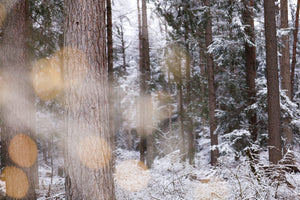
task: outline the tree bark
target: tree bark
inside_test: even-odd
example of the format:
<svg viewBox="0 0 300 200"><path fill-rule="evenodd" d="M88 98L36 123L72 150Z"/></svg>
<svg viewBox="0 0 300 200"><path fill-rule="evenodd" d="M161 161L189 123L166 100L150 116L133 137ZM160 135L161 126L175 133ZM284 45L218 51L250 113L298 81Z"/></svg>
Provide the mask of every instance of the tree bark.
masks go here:
<svg viewBox="0 0 300 200"><path fill-rule="evenodd" d="M64 8L66 15L65 24L64 70L64 80L69 80L71 83L65 92L66 94L66 124L65 145L66 199L71 200L108 199L115 200L114 183L112 173L113 158L112 155L113 146L109 126L108 76L107 71L106 40L105 1L97 0L93 1L85 0L66 0L64 4Z"/></svg>
<svg viewBox="0 0 300 200"><path fill-rule="evenodd" d="M7 195L6 199L10 200L14 199L31 200L36 199L35 187L38 186L38 180L37 147L35 140L35 97L32 84L30 78L31 69L28 65L28 53L27 44L29 31L28 26L29 9L27 0L14 2L8 1L3 3L7 11L6 21L4 22L0 56L0 62L2 67L1 114L2 127L1 134L1 165L5 168L2 173L7 169L14 169L5 171L18 171L26 177L27 181L21 180L20 177L13 177L16 175L10 173L4 174L6 182L6 189ZM20 158L18 154L26 151L24 157ZM19 142L14 145L15 138L19 138ZM13 184L8 180L14 180ZM32 144L29 146L25 146L27 144ZM13 148L11 152L9 148ZM20 147L21 143L24 146ZM13 152L16 151L18 155ZM25 143L30 141L30 143Z"/></svg>
<svg viewBox="0 0 300 200"><path fill-rule="evenodd" d="M284 35L281 39L282 42L281 51L280 65L281 89L285 90L286 91L286 95L291 99L292 99L291 77L290 66L289 37L288 35ZM284 146L284 151L286 152L288 148L292 147L293 136L293 132L291 127L290 126L290 119L283 119L283 136L285 141ZM286 29L289 27L288 24L288 0L281 0L280 5L281 5L280 10L281 23L280 26L281 29Z"/></svg>
<svg viewBox="0 0 300 200"><path fill-rule="evenodd" d="M294 82L295 74L296 58L296 52L298 40L299 20L299 16L300 0L297 1L297 6L296 13L294 34L293 49L292 59L291 74L291 100L293 100L293 96Z"/></svg>
<svg viewBox="0 0 300 200"><path fill-rule="evenodd" d="M256 67L256 56L255 37L254 26L253 11L254 1L252 0L244 0L244 4L243 19L244 23L247 27L246 26L245 31L250 41L245 41L245 45L246 67L247 83L248 87L248 105L251 105L255 103L256 89L255 89ZM249 111L249 116L250 130L252 138L252 142L255 142L257 139L257 129L256 125L257 121L257 117L255 111Z"/></svg>
<svg viewBox="0 0 300 200"><path fill-rule="evenodd" d="M264 0L265 33L266 47L266 60L267 80L267 84L268 92L267 96L268 100L268 124L269 146L269 161L275 164L282 158L281 147L281 127L280 114L279 91L278 69L277 54L277 45L276 30L275 11L275 7L274 0Z"/></svg>
<svg viewBox="0 0 300 200"><path fill-rule="evenodd" d="M214 75L214 70L213 55L209 53L207 53L207 71L208 85L209 107L209 122L210 126L211 146L212 150L211 151L211 165L215 166L217 164L217 160L219 156L219 152L217 147L218 143L218 137L216 133L215 135L215 131L217 127L217 121L215 116L216 102L215 90ZM208 47L212 44L212 23L210 11L210 2L209 0L205 0L205 6L207 6L207 18L205 32L206 47L206 51L208 51Z"/></svg>
<svg viewBox="0 0 300 200"><path fill-rule="evenodd" d="M280 61L280 66L281 74L280 72L281 78L281 88L285 90L288 97L291 99L291 83L290 66L290 62L289 43L289 36L287 35L283 35L281 41L282 41L281 52L282 55ZM280 10L280 17L281 21L280 26L281 29L285 29L289 28L288 23L288 0L281 0L280 5L281 5Z"/></svg>

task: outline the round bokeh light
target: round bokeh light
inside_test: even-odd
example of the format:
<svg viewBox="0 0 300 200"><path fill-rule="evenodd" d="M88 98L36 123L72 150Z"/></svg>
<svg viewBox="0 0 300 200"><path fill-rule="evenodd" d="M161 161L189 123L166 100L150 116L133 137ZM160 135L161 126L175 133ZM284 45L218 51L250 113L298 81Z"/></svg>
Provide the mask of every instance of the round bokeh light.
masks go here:
<svg viewBox="0 0 300 200"><path fill-rule="evenodd" d="M7 167L2 171L1 176L3 180L4 178L6 185L6 195L12 198L19 199L23 198L27 195L29 187L28 179L26 175L22 170L15 167Z"/></svg>
<svg viewBox="0 0 300 200"><path fill-rule="evenodd" d="M42 59L38 61L33 65L32 74L33 72L33 83L34 89L39 98L45 101L53 99L62 91L63 87L63 80L60 66L58 62L54 59L46 60L48 59Z"/></svg>
<svg viewBox="0 0 300 200"><path fill-rule="evenodd" d="M64 87L64 89L68 89L75 88L84 81L85 78L88 71L88 59L84 52L81 51L75 48L69 47L65 47L56 53L53 58L54 59L58 60L61 64L61 68L63 73ZM62 64L63 62L65 65Z"/></svg>
<svg viewBox="0 0 300 200"><path fill-rule="evenodd" d="M91 169L98 169L103 168L108 165L109 162L111 158L111 151L110 147L107 142L99 137L93 136L89 136L80 141L79 146L79 157L82 163L87 167Z"/></svg>
<svg viewBox="0 0 300 200"><path fill-rule="evenodd" d="M36 162L37 158L37 146L34 140L29 137L29 136L23 134L19 134L15 136L14 136L12 140L10 141L8 150L10 158L12 159L14 163L15 163L21 167L30 167Z"/></svg>

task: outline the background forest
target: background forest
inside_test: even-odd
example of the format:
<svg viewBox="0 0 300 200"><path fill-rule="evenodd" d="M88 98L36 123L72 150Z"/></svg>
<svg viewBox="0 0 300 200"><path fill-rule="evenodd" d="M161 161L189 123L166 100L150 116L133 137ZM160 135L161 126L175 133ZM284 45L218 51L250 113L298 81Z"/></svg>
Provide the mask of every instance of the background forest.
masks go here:
<svg viewBox="0 0 300 200"><path fill-rule="evenodd" d="M256 199L265 200L278 199L295 200L300 198L300 63L298 33L300 0L138 0L0 0L0 88L1 162L0 199L44 200L49 199L85 200L98 199L112 200L139 199L173 200L178 199Z"/></svg>

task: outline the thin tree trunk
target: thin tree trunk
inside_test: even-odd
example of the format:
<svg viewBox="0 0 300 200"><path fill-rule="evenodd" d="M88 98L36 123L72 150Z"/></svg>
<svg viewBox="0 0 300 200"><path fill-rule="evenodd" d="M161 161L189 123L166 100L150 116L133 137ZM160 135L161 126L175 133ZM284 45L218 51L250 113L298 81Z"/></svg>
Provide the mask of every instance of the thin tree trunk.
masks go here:
<svg viewBox="0 0 300 200"><path fill-rule="evenodd" d="M281 51L280 65L281 89L286 90L286 93L289 98L292 99L291 80L290 64L289 37L288 35L284 35L281 39L282 42ZM293 132L291 127L290 126L290 119L283 119L283 134L285 142L284 145L284 152L286 152L288 148L292 147L293 136ZM280 5L280 11L281 23L280 28L282 29L286 29L289 27L288 24L288 0L281 0Z"/></svg>
<svg viewBox="0 0 300 200"><path fill-rule="evenodd" d="M37 147L35 140L35 106L34 108L35 97L30 78L31 71L28 65L28 55L26 41L27 43L29 33L28 24L29 9L27 0L14 2L7 1L4 5L7 11L6 20L3 27L3 33L0 56L0 61L2 68L2 89L5 88L4 94L2 94L1 104L1 119L2 123L1 134L1 147L2 167L5 167L1 173L5 176L7 199L11 200L15 199L30 200L36 199L35 187L38 186Z"/></svg>
<svg viewBox="0 0 300 200"><path fill-rule="evenodd" d="M123 25L120 26L121 42L122 57L123 63L123 70L125 76L126 73L126 50L124 36Z"/></svg>
<svg viewBox="0 0 300 200"><path fill-rule="evenodd" d="M277 54L277 45L276 30L275 11L275 7L274 0L264 0L265 24L266 56L267 84L268 92L267 96L268 100L268 124L269 146L269 161L275 164L282 158L281 147L281 125L280 114L279 91L278 69Z"/></svg>
<svg viewBox="0 0 300 200"><path fill-rule="evenodd" d="M280 61L281 88L285 90L288 97L291 99L291 81L290 66L290 62L289 43L289 37L288 35L284 35L281 40L282 42L281 53L282 55ZM280 7L281 13L280 11L281 21L280 27L281 29L285 29L289 28L288 23L288 0L281 0L280 5L282 6Z"/></svg>
<svg viewBox="0 0 300 200"><path fill-rule="evenodd" d="M171 102L168 102L168 110L169 126L169 134L172 135L172 107ZM170 98L171 96L172 91L171 76L171 70L169 65L167 65L168 69L167 73L168 87L168 94ZM168 40L168 34L167 23L164 23L165 27L166 41ZM168 53L168 49L166 48L164 52L164 56L166 57Z"/></svg>
<svg viewBox="0 0 300 200"><path fill-rule="evenodd" d="M150 80L150 66L149 43L148 33L147 14L147 9L146 0L142 0L142 18L141 23L142 21L141 32L141 51L140 56L141 61L140 70L140 98L144 100L140 104L140 120L142 124L140 124L141 132L141 139L140 146L141 160L143 160L143 156L146 148L147 148L146 161L147 166L150 168L152 164L153 160L153 145L152 122L151 93L149 84ZM146 109L143 109L143 106L146 106ZM145 143L142 141L146 141Z"/></svg>
<svg viewBox="0 0 300 200"><path fill-rule="evenodd" d="M188 132L188 154L189 164L192 165L194 164L195 144L195 140L193 126L193 121L191 117L187 114L186 117L188 124L187 130ZM191 68L190 57L188 53L189 51L189 45L186 45L186 49L187 53L186 58L186 70L187 88L187 97L186 102L188 109L188 113L192 113L191 106ZM187 42L187 38L186 36L186 40Z"/></svg>
<svg viewBox="0 0 300 200"><path fill-rule="evenodd" d="M114 110L114 78L113 59L113 40L112 21L112 13L111 0L107 0L107 49L108 57L107 55L108 67L108 76L109 92L108 96L109 102L109 120L110 124L109 125L111 141L113 151L114 153L115 146L114 148L115 140L115 129Z"/></svg>
<svg viewBox="0 0 300 200"><path fill-rule="evenodd" d="M298 40L299 20L299 12L300 4L300 0L298 0L297 3L296 15L295 22L294 36L293 47L292 61L291 72L291 101L293 98L294 81L295 75L296 58L296 52Z"/></svg>
<svg viewBox="0 0 300 200"><path fill-rule="evenodd" d="M66 14L65 24L64 75L64 80L71 80L70 86L66 91L66 109L67 107L66 120L65 149L66 195L66 200L76 200L105 199L115 200L115 194L113 176L113 158L112 154L113 146L110 132L108 90L108 84L106 46L106 40L105 1L99 0L92 1L88 0L66 0L64 9Z"/></svg>
<svg viewBox="0 0 300 200"><path fill-rule="evenodd" d="M179 114L180 130L180 137L181 141L180 143L181 145L180 150L182 157L182 161L185 161L186 159L186 149L185 144L184 127L184 116L183 99L183 91L182 86L183 88L182 79L182 71L181 64L179 61L178 65L179 69L178 70L178 75L179 79L177 84L177 88L179 93L178 94Z"/></svg>
<svg viewBox="0 0 300 200"><path fill-rule="evenodd" d="M140 161L144 162L145 164L145 158L146 144L147 146L146 140L146 136L142 131L142 127L144 127L143 123L143 114L142 95L144 95L144 92L146 88L143 78L143 76L142 72L144 71L143 64L143 56L142 43L143 45L142 38L142 30L141 21L140 4L139 0L137 0L138 19L139 43L139 70L141 74L140 75L140 84L139 111L139 128L140 140L139 145L140 157Z"/></svg>
<svg viewBox="0 0 300 200"><path fill-rule="evenodd" d="M255 37L254 26L253 11L254 1L252 0L244 0L244 5L243 20L245 24L247 26L245 30L245 31L249 38L250 42L246 41L245 40L245 45L246 67L247 81L248 89L248 105L251 105L255 103L256 89L255 89L256 67L256 56ZM251 111L249 114L250 130L252 138L252 142L255 142L257 139L257 126L256 128L257 119L255 111Z"/></svg>
<svg viewBox="0 0 300 200"><path fill-rule="evenodd" d="M132 131L129 125L127 129L128 133L128 150L131 151L132 149Z"/></svg>
<svg viewBox="0 0 300 200"><path fill-rule="evenodd" d="M209 53L207 53L207 68L208 74L207 72L208 80L208 85L209 107L209 122L210 126L211 146L212 150L211 151L211 165L215 166L217 164L217 160L219 156L219 152L217 147L218 143L218 137L216 133L215 135L215 131L217 127L217 121L215 116L216 102L215 90L214 75L214 70L213 55ZM209 45L212 44L212 22L210 12L210 2L209 0L205 0L205 6L207 6L207 18L205 35L206 45L206 50L208 50Z"/></svg>

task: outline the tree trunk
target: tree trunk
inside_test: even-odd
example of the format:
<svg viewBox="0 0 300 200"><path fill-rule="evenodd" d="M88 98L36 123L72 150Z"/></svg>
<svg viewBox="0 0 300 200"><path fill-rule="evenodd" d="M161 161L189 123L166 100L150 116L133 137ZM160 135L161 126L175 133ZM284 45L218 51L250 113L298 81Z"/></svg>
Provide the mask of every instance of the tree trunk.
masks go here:
<svg viewBox="0 0 300 200"><path fill-rule="evenodd" d="M111 141L113 152L115 148L115 146L114 148L115 140L115 133L114 114L114 78L113 59L113 41L112 22L112 13L111 0L107 0L107 49L108 57L107 55L108 61L108 76L109 92L108 96L109 102L109 119L110 125L109 123L110 134L112 141Z"/></svg>
<svg viewBox="0 0 300 200"><path fill-rule="evenodd" d="M146 88L145 83L145 82L143 79L144 75L142 73L144 70L143 66L143 62L142 37L142 30L141 19L140 6L140 2L141 1L137 0L138 19L139 43L139 70L141 74L140 75L140 87L139 114L139 129L141 130L138 130L140 137L139 147L140 155L140 161L145 163L145 158L146 144L147 146L146 139L146 135L144 135L142 128L144 126L143 123L143 115L144 115L143 111L142 98L142 94L143 96Z"/></svg>
<svg viewBox="0 0 300 200"><path fill-rule="evenodd" d="M290 66L290 62L289 43L289 36L287 35L283 35L281 41L282 41L281 52L282 55L280 61L281 88L285 90L288 97L291 99L291 83ZM281 29L285 29L289 28L288 23L288 0L281 0L280 4L281 6L280 8L281 12L280 16L281 22L280 27Z"/></svg>
<svg viewBox="0 0 300 200"><path fill-rule="evenodd" d="M209 122L210 126L211 146L212 150L211 151L211 165L215 166L217 163L217 161L219 154L218 148L216 147L218 144L218 137L216 133L215 135L215 131L217 127L217 123L215 115L216 103L215 89L214 76L214 70L213 55L209 53L207 53L207 69L208 85L209 107ZM209 0L205 0L205 6L207 6L207 17L205 33L206 46L206 50L208 50L209 45L213 44L212 43L212 23L210 11L210 2Z"/></svg>
<svg viewBox="0 0 300 200"><path fill-rule="evenodd" d="M169 89L167 89L169 97L171 97L172 91L171 75L171 71L170 67L172 66L167 65L167 88ZM170 102L168 102L168 115L169 123L168 121L169 127L169 134L172 135L172 103ZM169 35L168 30L167 23L164 24L165 28L165 30L166 38L165 36L166 42L168 39L168 33ZM164 51L164 56L166 57L168 53L168 48L165 48Z"/></svg>
<svg viewBox="0 0 300 200"><path fill-rule="evenodd" d="M284 35L281 39L282 42L281 51L280 65L281 89L286 90L286 93L289 98L292 99L292 93L291 86L292 86L291 82L290 63L289 41L289 37L288 35ZM292 147L293 136L293 132L291 127L290 126L290 119L283 119L283 135L285 140L284 147L284 151L286 152L288 148ZM280 10L281 23L280 26L281 29L286 29L289 27L288 24L288 0L281 0L280 5L281 5Z"/></svg>
<svg viewBox="0 0 300 200"><path fill-rule="evenodd" d="M189 164L192 165L194 164L195 146L195 139L193 127L193 121L191 117L187 115L192 113L191 104L191 68L190 57L188 53L189 51L189 45L186 45L187 52L186 59L186 70L187 88L187 95L186 102L188 109L188 113L186 116L187 121L188 125L187 129L188 133L188 154ZM186 38L186 43L187 41L187 36Z"/></svg>
<svg viewBox="0 0 300 200"><path fill-rule="evenodd" d="M0 62L2 65L2 84L1 97L1 119L2 123L1 138L1 147L2 167L6 167L1 172L5 176L7 200L13 199L32 200L36 199L35 187L38 186L37 147L35 140L35 106L34 108L35 97L30 78L31 69L28 65L28 55L26 42L29 34L28 23L28 0L13 2L7 1L4 5L7 11L6 20L3 27L3 33L0 56Z"/></svg>
<svg viewBox="0 0 300 200"><path fill-rule="evenodd" d="M256 89L255 89L256 67L256 56L255 37L254 26L253 11L254 1L252 0L244 0L244 7L243 18L244 24L248 27L244 28L246 33L249 38L250 42L246 41L245 40L245 45L246 67L247 81L248 89L248 105L251 105L255 103ZM252 138L252 142L255 142L257 139L257 126L256 128L257 119L255 111L250 111L249 114L250 130Z"/></svg>
<svg viewBox="0 0 300 200"><path fill-rule="evenodd" d="M291 101L293 98L294 80L295 76L296 57L296 52L298 40L298 34L299 18L299 12L300 4L300 0L297 1L297 6L296 13L294 34L293 49L292 59L291 74Z"/></svg>
<svg viewBox="0 0 300 200"><path fill-rule="evenodd" d="M180 143L181 145L180 150L182 158L182 161L185 161L186 159L186 149L185 144L184 127L184 116L183 99L183 93L182 89L183 85L182 80L182 71L181 64L179 61L178 68L179 66L178 73L178 79L179 79L177 84L177 88L179 93L178 94L179 114L180 130L180 137L181 141Z"/></svg>
<svg viewBox="0 0 300 200"><path fill-rule="evenodd" d="M123 62L123 73L121 74L126 75L126 49L124 37L123 25L121 23L120 28L120 32L121 36L120 34L121 44L122 58ZM119 21L122 23L122 20Z"/></svg>
<svg viewBox="0 0 300 200"><path fill-rule="evenodd" d="M265 25L266 55L267 84L268 92L267 96L268 100L268 124L269 146L269 161L275 164L282 158L281 147L281 127L280 114L279 91L278 69L277 54L277 45L276 30L275 11L275 7L274 0L264 0L264 9Z"/></svg>
<svg viewBox="0 0 300 200"><path fill-rule="evenodd" d="M66 15L65 24L64 72L64 80L68 80L70 84L66 91L66 126L65 145L66 199L71 200L108 199L115 200L114 183L112 173L113 155L112 157L113 143L113 135L110 135L109 122L108 84L106 56L106 44L105 1L97 0L93 1L85 0L66 0L64 6Z"/></svg>
<svg viewBox="0 0 300 200"><path fill-rule="evenodd" d="M140 146L141 160L144 161L144 153L147 148L146 160L147 167L151 167L153 160L153 145L152 122L151 94L149 82L150 82L150 68L149 45L148 31L147 18L147 9L146 0L142 0L142 7L141 34L140 43L141 41L140 64L140 99L142 99L140 102L140 131L141 139ZM139 6L139 1L138 4ZM139 15L140 17L140 12Z"/></svg>

